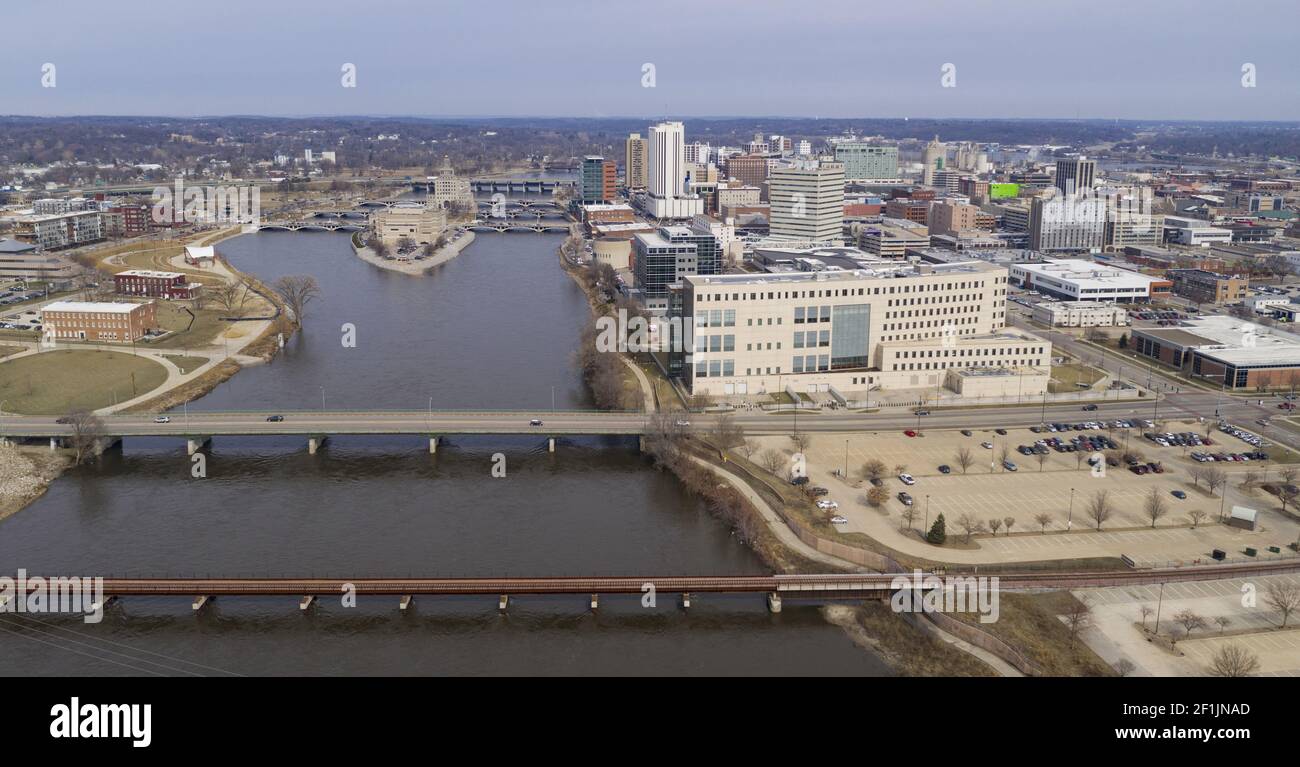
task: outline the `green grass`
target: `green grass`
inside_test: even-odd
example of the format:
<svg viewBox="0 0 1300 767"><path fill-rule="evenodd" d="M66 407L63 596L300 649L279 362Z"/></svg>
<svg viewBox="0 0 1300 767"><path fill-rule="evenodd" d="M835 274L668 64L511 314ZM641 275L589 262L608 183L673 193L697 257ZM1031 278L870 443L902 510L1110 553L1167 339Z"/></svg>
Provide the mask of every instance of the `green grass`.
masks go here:
<svg viewBox="0 0 1300 767"><path fill-rule="evenodd" d="M78 349L52 351L0 363L0 399L6 412L39 415L61 415L78 410L93 410L127 400L158 388L166 379L166 370L160 363L128 353Z"/></svg>
<svg viewBox="0 0 1300 767"><path fill-rule="evenodd" d="M1049 383L1049 392L1058 393L1083 390L1083 387L1077 384L1086 384L1090 386L1102 378L1104 373L1090 366L1075 363L1060 365L1051 366L1051 379Z"/></svg>
<svg viewBox="0 0 1300 767"><path fill-rule="evenodd" d="M162 356L180 369L181 373L186 374L200 367L208 362L207 358L201 357L188 356L177 354L175 355L164 355Z"/></svg>

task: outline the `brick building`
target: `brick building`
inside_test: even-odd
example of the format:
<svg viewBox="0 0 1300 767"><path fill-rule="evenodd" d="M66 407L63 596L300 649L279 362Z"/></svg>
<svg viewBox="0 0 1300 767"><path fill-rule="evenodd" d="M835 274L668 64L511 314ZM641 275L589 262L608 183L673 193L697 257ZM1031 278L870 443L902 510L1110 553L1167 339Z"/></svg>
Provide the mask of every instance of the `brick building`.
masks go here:
<svg viewBox="0 0 1300 767"><path fill-rule="evenodd" d="M41 314L44 335L49 341L78 340L125 343L139 340L148 332L157 328L156 307L153 302L140 303L56 301L46 306Z"/></svg>
<svg viewBox="0 0 1300 767"><path fill-rule="evenodd" d="M125 295L150 297L180 300L187 300L195 297L202 287L201 283L189 281L184 273L144 270L128 270L114 275L115 292Z"/></svg>

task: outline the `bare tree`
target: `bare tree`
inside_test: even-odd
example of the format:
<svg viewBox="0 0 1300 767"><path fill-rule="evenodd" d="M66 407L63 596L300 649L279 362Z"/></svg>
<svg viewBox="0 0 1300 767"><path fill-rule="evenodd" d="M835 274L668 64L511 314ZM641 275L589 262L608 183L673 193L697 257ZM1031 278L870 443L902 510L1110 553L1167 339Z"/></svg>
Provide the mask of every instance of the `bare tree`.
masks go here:
<svg viewBox="0 0 1300 767"><path fill-rule="evenodd" d="M878 508L885 504L889 496L888 492L883 487L877 486L872 486L867 492L865 497L869 505L875 508ZM905 507L907 510L915 512L914 507Z"/></svg>
<svg viewBox="0 0 1300 767"><path fill-rule="evenodd" d="M1039 467L1040 471L1043 471L1046 462L1048 458L1048 454L1041 452L1036 452L1034 455Z"/></svg>
<svg viewBox="0 0 1300 767"><path fill-rule="evenodd" d="M1051 523L1052 519L1051 515L1045 512L1040 512L1034 516L1034 521L1040 525L1040 532L1045 532L1046 526Z"/></svg>
<svg viewBox="0 0 1300 767"><path fill-rule="evenodd" d="M1072 647L1075 642L1080 631L1088 626L1091 621L1092 610L1086 598L1079 598L1072 601L1064 616L1066 626L1068 630Z"/></svg>
<svg viewBox="0 0 1300 767"><path fill-rule="evenodd" d="M1135 665L1129 660L1125 658L1122 658L1114 664L1114 668L1118 676L1122 677L1126 677L1132 673L1135 669Z"/></svg>
<svg viewBox="0 0 1300 767"><path fill-rule="evenodd" d="M955 452L954 460L965 474L974 461L972 453L970 449L965 447L961 447Z"/></svg>
<svg viewBox="0 0 1300 767"><path fill-rule="evenodd" d="M239 279L230 281L205 289L205 293L210 291L210 298L228 314L234 316L239 316L248 300L250 289L246 280Z"/></svg>
<svg viewBox="0 0 1300 767"><path fill-rule="evenodd" d="M801 434L791 434L789 438L799 453L806 453L811 443L811 437L807 433Z"/></svg>
<svg viewBox="0 0 1300 767"><path fill-rule="evenodd" d="M1221 634L1222 634L1227 627L1233 622L1229 617L1220 615L1213 618L1214 623L1218 626Z"/></svg>
<svg viewBox="0 0 1300 767"><path fill-rule="evenodd" d="M863 464L862 471L864 477L873 482L879 480L884 476L886 469L886 465L878 459L870 459Z"/></svg>
<svg viewBox="0 0 1300 767"><path fill-rule="evenodd" d="M1250 676L1258 672L1261 666L1258 657L1239 645L1231 644L1222 647L1214 653L1208 672L1212 676L1237 678Z"/></svg>
<svg viewBox="0 0 1300 767"><path fill-rule="evenodd" d="M1211 467L1207 467L1204 471L1202 476L1211 493L1215 494L1219 488L1223 486L1227 480L1227 476L1225 472L1217 468Z"/></svg>
<svg viewBox="0 0 1300 767"><path fill-rule="evenodd" d="M1159 519L1165 516L1168 512L1168 506L1159 488L1151 487L1144 502L1144 513L1151 522L1151 527L1155 528Z"/></svg>
<svg viewBox="0 0 1300 767"><path fill-rule="evenodd" d="M1108 491L1103 490L1098 492L1086 503L1085 510L1087 516L1093 520L1098 531L1100 531L1104 522L1108 520L1112 514L1112 509L1109 499Z"/></svg>
<svg viewBox="0 0 1300 767"><path fill-rule="evenodd" d="M1256 471L1246 471L1238 485L1239 489L1245 492L1251 492L1258 484L1261 480L1261 474Z"/></svg>
<svg viewBox="0 0 1300 767"><path fill-rule="evenodd" d="M1176 623L1182 626L1189 638L1195 630L1205 627L1206 623L1204 618L1190 609L1184 609L1175 614L1173 618Z"/></svg>
<svg viewBox="0 0 1300 767"><path fill-rule="evenodd" d="M728 413L718 418L714 425L713 436L718 448L723 450L742 445L746 442L743 427L737 424L733 416Z"/></svg>
<svg viewBox="0 0 1300 767"><path fill-rule="evenodd" d="M1002 519L994 517L988 520L987 524L993 536L995 537L1002 526Z"/></svg>
<svg viewBox="0 0 1300 767"><path fill-rule="evenodd" d="M1142 620L1142 627L1144 631L1145 629L1146 620L1154 614L1154 610L1148 605L1141 605L1139 609Z"/></svg>
<svg viewBox="0 0 1300 767"><path fill-rule="evenodd" d="M1286 627L1290 614L1300 608L1300 586L1292 583L1278 582L1269 585L1265 593L1265 603L1281 614L1281 628Z"/></svg>
<svg viewBox="0 0 1300 767"><path fill-rule="evenodd" d="M767 448L760 453L758 457L758 464L773 474L777 474L785 462L785 458L781 452L773 448Z"/></svg>
<svg viewBox="0 0 1300 767"><path fill-rule="evenodd" d="M907 522L909 530L913 527L914 520L919 516L920 512L918 508L914 505L910 506L904 506L900 516ZM881 488L873 487L871 491L878 490L884 490ZM870 496L870 490L868 494Z"/></svg>
<svg viewBox="0 0 1300 767"><path fill-rule="evenodd" d="M1010 535L1013 528L1017 521L1015 517L1008 516L1003 518L1003 523L1006 529L1008 535Z"/></svg>
<svg viewBox="0 0 1300 767"><path fill-rule="evenodd" d="M968 513L963 513L956 521L957 526L961 528L965 533L965 542L969 543L973 534L984 531L985 527L984 522L975 518L974 516Z"/></svg>
<svg viewBox="0 0 1300 767"><path fill-rule="evenodd" d="M287 305L296 321L301 325L303 321L305 308L309 303L320 295L320 289L315 279L309 275L285 275L276 280L273 286L275 291L280 295Z"/></svg>
<svg viewBox="0 0 1300 767"><path fill-rule="evenodd" d="M80 465L94 455L101 439L105 438L104 423L99 417L87 411L82 410L72 412L60 420L69 425L71 432L69 443L74 453L74 463Z"/></svg>
<svg viewBox="0 0 1300 767"><path fill-rule="evenodd" d="M897 476L907 472L907 465L903 463L897 463L893 468L894 475Z"/></svg>
<svg viewBox="0 0 1300 767"><path fill-rule="evenodd" d="M1194 509L1188 512L1188 516L1192 523L1193 530L1197 528L1207 515L1205 511L1198 509Z"/></svg>

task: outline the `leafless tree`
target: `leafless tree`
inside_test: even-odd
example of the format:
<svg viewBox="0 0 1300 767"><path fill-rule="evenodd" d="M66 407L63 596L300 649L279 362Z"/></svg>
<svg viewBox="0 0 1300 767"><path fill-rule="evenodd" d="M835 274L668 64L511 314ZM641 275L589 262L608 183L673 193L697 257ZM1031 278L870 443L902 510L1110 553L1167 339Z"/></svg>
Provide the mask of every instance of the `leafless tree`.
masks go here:
<svg viewBox="0 0 1300 767"><path fill-rule="evenodd" d="M1188 512L1188 516L1192 523L1193 530L1197 528L1207 515L1205 511L1198 509L1194 509Z"/></svg>
<svg viewBox="0 0 1300 767"><path fill-rule="evenodd" d="M1226 472L1214 467L1207 467L1203 473L1203 478L1212 494L1216 493L1218 489L1226 483L1227 477Z"/></svg>
<svg viewBox="0 0 1300 767"><path fill-rule="evenodd" d="M1008 535L1010 535L1013 527L1017 521L1015 517L1008 516L1003 518L1003 523L1006 529Z"/></svg>
<svg viewBox="0 0 1300 767"><path fill-rule="evenodd" d="M105 437L104 424L99 417L87 411L82 410L70 413L63 419L69 425L71 432L69 442L74 454L74 463L80 465L94 455L100 440Z"/></svg>
<svg viewBox="0 0 1300 767"><path fill-rule="evenodd" d="M1125 658L1122 658L1114 664L1114 668L1118 676L1122 677L1126 677L1132 673L1135 669L1135 665L1129 660Z"/></svg>
<svg viewBox="0 0 1300 767"><path fill-rule="evenodd" d="M993 536L995 537L1002 526L1002 519L994 517L988 520L987 524Z"/></svg>
<svg viewBox="0 0 1300 767"><path fill-rule="evenodd" d="M733 416L728 413L718 418L714 425L713 432L713 437L718 447L723 450L745 444L744 428L737 424Z"/></svg>
<svg viewBox="0 0 1300 767"><path fill-rule="evenodd" d="M1040 512L1034 516L1034 521L1040 525L1040 532L1045 532L1046 526L1051 523L1053 517L1049 514L1044 512Z"/></svg>
<svg viewBox="0 0 1300 767"><path fill-rule="evenodd" d="M1142 620L1142 627L1144 631L1145 629L1146 620L1154 614L1154 610L1148 605L1141 605L1139 609Z"/></svg>
<svg viewBox="0 0 1300 767"><path fill-rule="evenodd" d="M1252 491L1261 480L1261 474L1256 471L1246 471L1238 485L1239 489L1248 492Z"/></svg>
<svg viewBox="0 0 1300 767"><path fill-rule="evenodd" d="M900 516L907 522L909 530L912 529L914 521L920 514L919 509L914 505L910 506L904 506ZM873 487L872 490L881 490L883 489ZM868 494L870 496L870 490Z"/></svg>
<svg viewBox="0 0 1300 767"><path fill-rule="evenodd" d="M1264 600L1269 606L1281 614L1281 627L1286 627L1290 614L1300 608L1300 587L1292 583L1276 582L1269 585L1265 592Z"/></svg>
<svg viewBox="0 0 1300 767"><path fill-rule="evenodd" d="M983 521L976 518L969 513L963 513L956 521L957 526L961 528L965 534L965 542L969 543L973 534L985 531L985 525Z"/></svg>
<svg viewBox="0 0 1300 767"><path fill-rule="evenodd" d="M903 463L897 463L893 468L895 476L905 473L907 470L907 465Z"/></svg>
<svg viewBox="0 0 1300 767"><path fill-rule="evenodd" d="M777 474L782 467L785 461L784 455L779 451L773 448L767 448L760 453L758 457L759 465L773 474Z"/></svg>
<svg viewBox="0 0 1300 767"><path fill-rule="evenodd" d="M1204 618L1190 609L1184 609L1175 614L1173 618L1176 623L1182 626L1189 638L1195 630L1205 627L1206 623Z"/></svg>
<svg viewBox="0 0 1300 767"><path fill-rule="evenodd" d="M811 437L807 433L801 434L791 434L789 438L799 453L806 453L811 443Z"/></svg>
<svg viewBox="0 0 1300 767"><path fill-rule="evenodd" d="M1217 616L1213 618L1214 623L1218 626L1221 634L1233 622L1228 616Z"/></svg>
<svg viewBox="0 0 1300 767"><path fill-rule="evenodd" d="M867 492L865 497L869 505L875 508L879 508L887 502L889 496L888 492L883 487L877 486L872 486ZM909 510L914 510L914 507L905 507Z"/></svg>
<svg viewBox="0 0 1300 767"><path fill-rule="evenodd" d="M309 275L285 275L276 280L273 287L286 303L296 321L302 325L306 306L313 300L320 296L320 289L315 279Z"/></svg>
<svg viewBox="0 0 1300 767"><path fill-rule="evenodd" d="M1098 531L1102 530L1102 525L1109 519L1112 514L1112 508L1109 499L1108 491L1104 490L1097 492L1087 503L1085 507L1085 511L1088 517L1093 520Z"/></svg>
<svg viewBox="0 0 1300 767"><path fill-rule="evenodd" d="M1072 647L1075 642L1079 633L1090 624L1092 612L1086 598L1079 598L1072 601L1064 616L1066 626L1068 630Z"/></svg>
<svg viewBox="0 0 1300 767"><path fill-rule="evenodd" d="M974 461L972 453L970 449L965 447L961 447L955 452L954 460L962 470L963 474L965 474Z"/></svg>
<svg viewBox="0 0 1300 767"><path fill-rule="evenodd" d="M1151 522L1151 527L1155 528L1159 519L1165 516L1168 512L1168 505L1159 489L1151 487L1144 502L1144 513Z"/></svg>
<svg viewBox="0 0 1300 767"><path fill-rule="evenodd" d="M1037 461L1040 471L1043 471L1046 462L1049 456L1045 453L1039 452L1035 452L1035 460Z"/></svg>
<svg viewBox="0 0 1300 767"><path fill-rule="evenodd" d="M756 440L746 438L743 442L738 448L738 449L747 459L752 460L755 453L757 453L760 447L760 443Z"/></svg>
<svg viewBox="0 0 1300 767"><path fill-rule="evenodd" d="M878 459L870 459L863 463L862 472L864 477L871 481L879 480L884 476L886 469L886 465Z"/></svg>
<svg viewBox="0 0 1300 767"><path fill-rule="evenodd" d="M1214 653L1208 672L1211 676L1237 678L1250 676L1258 672L1261 666L1259 658L1238 644L1230 644L1222 647Z"/></svg>
<svg viewBox="0 0 1300 767"><path fill-rule="evenodd" d="M232 316L240 315L249 298L250 288L246 280L241 279L221 283L221 284L204 289L210 292L210 298L226 313Z"/></svg>

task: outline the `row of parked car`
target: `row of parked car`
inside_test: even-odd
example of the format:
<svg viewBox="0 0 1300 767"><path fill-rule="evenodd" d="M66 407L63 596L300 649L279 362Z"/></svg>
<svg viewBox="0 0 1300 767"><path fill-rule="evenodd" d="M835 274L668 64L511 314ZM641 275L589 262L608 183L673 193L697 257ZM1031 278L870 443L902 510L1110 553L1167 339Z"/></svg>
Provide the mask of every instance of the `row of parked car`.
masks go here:
<svg viewBox="0 0 1300 767"><path fill-rule="evenodd" d="M1191 432L1157 434L1152 432L1145 432L1143 437L1162 447L1179 446L1177 447L1201 446L1214 444L1213 440L1208 437Z"/></svg>
<svg viewBox="0 0 1300 767"><path fill-rule="evenodd" d="M1221 423L1219 426L1220 431L1231 435L1256 447L1261 447L1263 443L1263 439L1248 431L1238 428L1226 423Z"/></svg>
<svg viewBox="0 0 1300 767"><path fill-rule="evenodd" d="M1133 420L1093 421L1072 424L1068 423L1049 423L1042 426L1031 426L1030 431L1036 433L1050 433L1076 431L1099 430L1111 428L1134 428L1143 427L1148 428L1154 425L1152 421L1143 419L1135 419Z"/></svg>
<svg viewBox="0 0 1300 767"><path fill-rule="evenodd" d="M1269 456L1267 452L1261 451L1253 451L1242 453L1226 453L1220 452L1211 454L1207 453L1194 451L1189 454L1193 459L1199 462L1244 462L1254 460L1267 460Z"/></svg>

